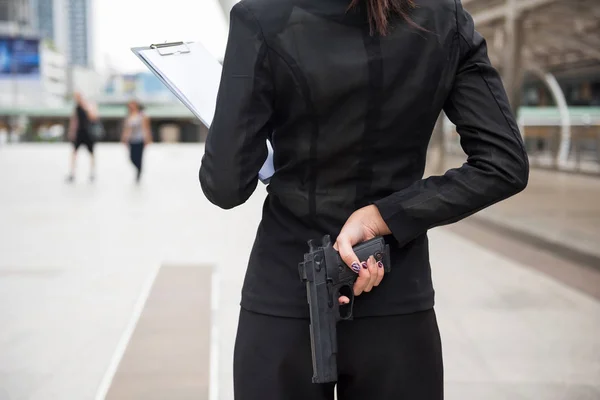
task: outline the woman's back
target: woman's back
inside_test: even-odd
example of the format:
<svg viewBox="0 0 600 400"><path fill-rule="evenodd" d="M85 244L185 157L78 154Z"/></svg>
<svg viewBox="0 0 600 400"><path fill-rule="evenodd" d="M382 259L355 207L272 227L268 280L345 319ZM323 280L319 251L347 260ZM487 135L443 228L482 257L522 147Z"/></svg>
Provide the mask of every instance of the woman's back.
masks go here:
<svg viewBox="0 0 600 400"><path fill-rule="evenodd" d="M89 136L90 118L87 109L82 106L83 105L78 104L75 111L77 118L77 136Z"/></svg>
<svg viewBox="0 0 600 400"><path fill-rule="evenodd" d="M358 9L346 12L349 2L342 0L315 1L279 0L274 1L248 1L244 4L262 28L266 49L265 62L270 69L275 101L273 135L277 173L270 183L270 191L298 217L329 217L342 224L353 210L374 200L390 194L421 178L425 162L426 149L433 127L452 84L456 68L457 43L454 0L421 1L411 17L423 29L414 29L399 18L392 22L397 26L387 37L371 36L365 12Z"/></svg>
<svg viewBox="0 0 600 400"><path fill-rule="evenodd" d="M410 13L411 23L399 16L392 19L388 36L372 35L367 12L359 7L348 10L350 0L244 0L235 6L231 15L231 28L216 114L207 142L200 177L207 198L225 209L244 203L257 186L257 173L266 156L265 139L273 140L275 172L268 187L269 193L248 270L242 304L253 311L292 316L306 314L306 297L295 267L306 250L306 240L329 234L335 237L354 210L375 203L393 232L392 272L375 291L356 300L355 308L357 315L394 314L426 309L434 304L426 233L429 228L458 220L521 189L526 182L526 159L521 139L498 75L489 62L484 40L474 30L472 18L463 10L459 0L420 0ZM457 127L470 163L441 177L422 179L427 148L435 122L442 108Z"/></svg>

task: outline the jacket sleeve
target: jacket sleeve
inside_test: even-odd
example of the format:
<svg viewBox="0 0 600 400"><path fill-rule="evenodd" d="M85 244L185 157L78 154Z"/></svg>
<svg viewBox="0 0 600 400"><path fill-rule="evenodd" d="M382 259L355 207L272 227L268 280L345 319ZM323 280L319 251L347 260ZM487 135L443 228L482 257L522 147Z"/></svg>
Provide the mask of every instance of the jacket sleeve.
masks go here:
<svg viewBox="0 0 600 400"><path fill-rule="evenodd" d="M499 75L489 61L485 40L474 30L473 18L460 7L457 13L457 26L459 37L460 58L453 86L445 103L444 110L448 117L457 127L461 145L468 157L466 163L460 168L449 170L442 176L435 176L423 179L375 203L395 238L402 246L423 234L429 229L458 221L523 190L528 182L529 164L521 136Z"/></svg>
<svg viewBox="0 0 600 400"><path fill-rule="evenodd" d="M233 8L230 15L230 29L217 101L215 115L206 140L205 151L199 173L199 177L202 189L209 201L222 208L229 209L244 203L255 190L258 180L258 174L267 157L268 152L266 142L269 132L269 122L272 114L273 90L270 70L267 57L267 48L259 24L243 3L238 3Z"/></svg>

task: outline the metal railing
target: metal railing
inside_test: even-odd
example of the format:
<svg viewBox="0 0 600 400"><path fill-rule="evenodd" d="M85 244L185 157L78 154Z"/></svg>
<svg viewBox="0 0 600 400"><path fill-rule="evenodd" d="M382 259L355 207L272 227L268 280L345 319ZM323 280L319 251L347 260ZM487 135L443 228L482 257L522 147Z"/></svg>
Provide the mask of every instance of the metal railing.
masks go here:
<svg viewBox="0 0 600 400"><path fill-rule="evenodd" d="M600 108L578 107L569 109L569 126L568 135L564 132L562 119L557 110L552 108L523 110L520 114L518 122L528 153L532 167L546 168L572 172L596 174L600 175ZM444 122L444 146L447 153L454 155L464 155L455 126L446 118Z"/></svg>

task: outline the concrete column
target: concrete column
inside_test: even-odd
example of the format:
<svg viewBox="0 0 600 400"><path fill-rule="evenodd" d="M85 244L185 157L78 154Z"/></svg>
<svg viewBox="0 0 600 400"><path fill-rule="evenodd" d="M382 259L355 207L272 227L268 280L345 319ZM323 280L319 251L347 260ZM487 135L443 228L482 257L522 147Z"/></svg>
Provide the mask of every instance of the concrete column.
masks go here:
<svg viewBox="0 0 600 400"><path fill-rule="evenodd" d="M503 65L503 77L508 96L512 108L516 115L520 106L521 100L521 89L523 81L523 67L522 58L524 39L524 19L523 15L519 13L517 6L518 0L506 0L505 39L505 47Z"/></svg>
<svg viewBox="0 0 600 400"><path fill-rule="evenodd" d="M555 165L560 168L564 166L568 159L569 152L571 145L571 120L566 99L564 94L556 78L550 73L546 73L544 79L555 99L561 118L561 133L559 149L558 150L555 161Z"/></svg>
<svg viewBox="0 0 600 400"><path fill-rule="evenodd" d="M555 160L555 166L559 168L563 167L567 162L571 145L571 119L566 98L562 89L553 74L547 72L533 63L529 63L529 69L539 77L548 87L556 103L561 119L561 131L559 148Z"/></svg>

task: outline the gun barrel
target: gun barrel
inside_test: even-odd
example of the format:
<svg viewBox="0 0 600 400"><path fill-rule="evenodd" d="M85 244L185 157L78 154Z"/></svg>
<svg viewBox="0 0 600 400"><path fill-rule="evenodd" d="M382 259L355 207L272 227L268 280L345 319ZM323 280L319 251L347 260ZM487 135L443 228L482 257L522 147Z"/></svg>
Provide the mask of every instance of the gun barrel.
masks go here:
<svg viewBox="0 0 600 400"><path fill-rule="evenodd" d="M310 306L310 332L313 368L313 383L337 382L337 330L336 330L338 307L330 308L328 302L329 292L327 287L327 283L316 284L315 282L307 282L308 295Z"/></svg>

